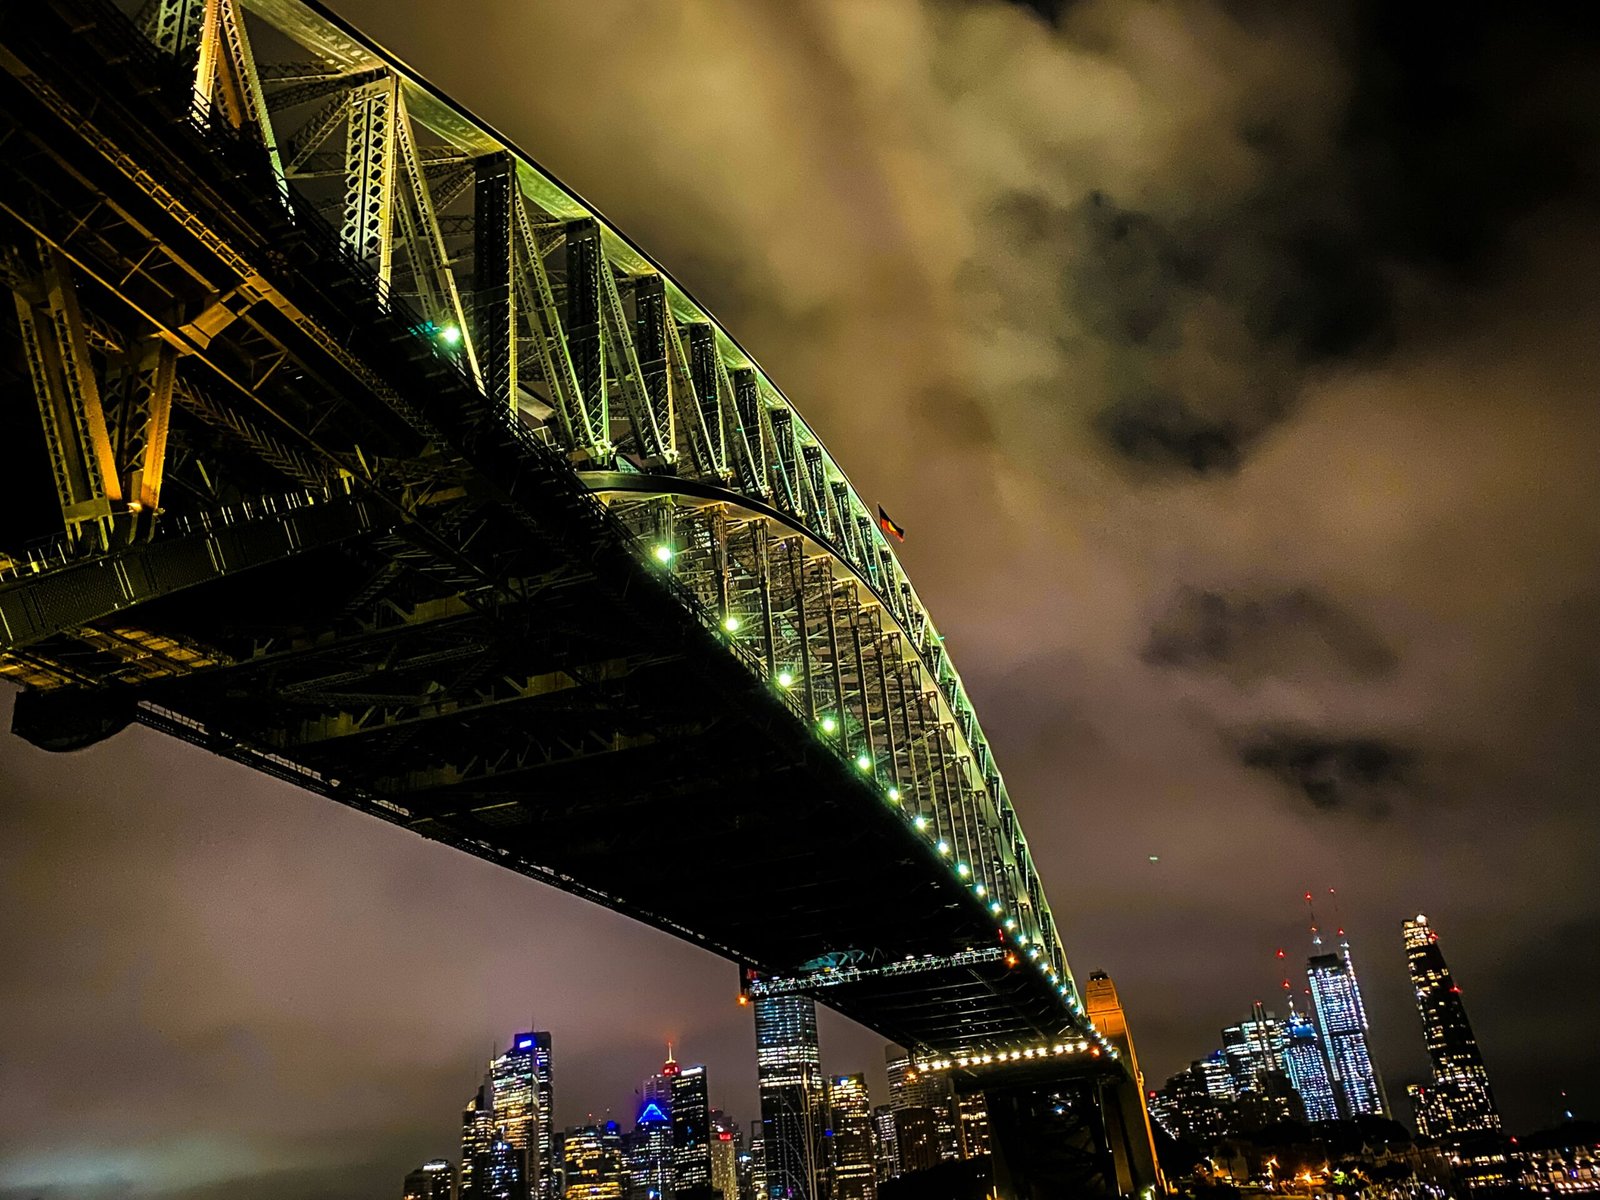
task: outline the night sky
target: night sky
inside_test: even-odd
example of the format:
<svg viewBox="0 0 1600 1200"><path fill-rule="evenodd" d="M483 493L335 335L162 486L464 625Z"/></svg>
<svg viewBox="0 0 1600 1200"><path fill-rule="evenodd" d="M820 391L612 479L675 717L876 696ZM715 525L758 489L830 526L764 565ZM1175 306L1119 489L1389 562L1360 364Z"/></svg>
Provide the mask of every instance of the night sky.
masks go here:
<svg viewBox="0 0 1600 1200"><path fill-rule="evenodd" d="M1045 3L932 0L339 1L337 9L511 137L652 252L738 336L817 427L862 493L909 529L902 556L969 685L1039 862L1076 974L1105 968L1119 984L1151 1086L1211 1048L1257 997L1278 1004L1281 946L1297 968L1308 949L1302 892L1338 889L1391 1098L1427 1073L1399 924L1421 910L1438 926L1512 1129L1549 1124L1563 1087L1579 1115L1600 1116L1596 778L1600 769L1600 37L1522 4ZM606 1110L631 1121L631 1092L673 1039L683 1060L708 1063L713 1099L744 1121L757 1116L753 1037L731 965L547 888L140 730L64 758L0 737L0 1197L387 1197L423 1158L457 1153L458 1114L495 1043L530 1023L554 1031L560 1124ZM835 1018L823 1027L826 1066L882 1074L880 1040Z"/></svg>

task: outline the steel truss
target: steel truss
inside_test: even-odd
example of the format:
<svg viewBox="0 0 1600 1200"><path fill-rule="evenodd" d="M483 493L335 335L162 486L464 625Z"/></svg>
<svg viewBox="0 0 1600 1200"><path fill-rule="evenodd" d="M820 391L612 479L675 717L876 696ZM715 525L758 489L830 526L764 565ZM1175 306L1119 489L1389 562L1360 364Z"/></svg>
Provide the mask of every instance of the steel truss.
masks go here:
<svg viewBox="0 0 1600 1200"><path fill-rule="evenodd" d="M17 236L4 264L58 494L64 542L102 564L135 533L161 541L175 478L191 511L220 510L224 493L261 495L284 486L352 488L372 505L366 527L396 530L379 546L387 558L352 605L420 602L435 588L453 589L467 615L518 605L528 563L484 560L473 545L485 525L479 465L403 396L382 361L352 348L349 329L415 310L418 319L391 347L409 371L473 390L503 422L494 445L474 445L515 482L517 455L559 457L577 469L637 551L732 656L880 795L992 921L1009 954L1050 982L1062 1029L1088 1027L1038 872L968 695L929 616L870 510L796 408L720 325L645 254L530 159L321 9L292 0L152 0L145 48L191 70L194 131L225 130L259 191L270 192L279 233L264 247L209 218L63 93L29 79L30 101L81 139L83 159L59 174L92 169L131 199L68 210L45 184L0 205ZM434 716L429 697L391 693L352 676L301 693L329 710L281 734L285 750L398 731ZM279 288L283 262L307 256L317 212L337 214L337 239L366 282L345 313L315 312ZM452 713L504 710L572 690L603 706L607 671L630 672L632 658L483 682ZM439 773L439 787L550 765L564 750L529 746ZM573 740L570 754L646 752L663 731L598 747ZM251 466L218 483L219 442L244 449ZM290 45L288 60L258 63L252 45ZM505 512L532 502L496 481ZM174 413L189 423L174 441Z"/></svg>

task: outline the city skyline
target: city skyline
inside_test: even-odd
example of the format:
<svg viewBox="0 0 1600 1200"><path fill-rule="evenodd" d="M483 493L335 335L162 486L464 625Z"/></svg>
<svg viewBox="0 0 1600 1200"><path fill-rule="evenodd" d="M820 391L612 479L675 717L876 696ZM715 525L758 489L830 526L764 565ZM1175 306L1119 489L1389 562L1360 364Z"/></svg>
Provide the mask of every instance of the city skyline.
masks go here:
<svg viewBox="0 0 1600 1200"><path fill-rule="evenodd" d="M947 638L1007 779L1078 981L1103 968L1117 979L1152 1086L1278 995L1265 955L1301 943L1281 897L1337 885L1353 931L1374 1060L1401 1112L1406 1084L1433 1079L1396 923L1421 911L1445 929L1500 1111L1512 1132L1600 1111L1600 1053L1590 1027L1600 967L1568 950L1600 939L1593 870L1600 511L1596 256L1595 116L1582 102L1600 52L1595 24L1477 9L1435 23L1374 3L1269 14L1270 6L821 0L759 9L711 0L647 21L625 0L447 7L333 0L338 12L540 159L681 277L795 399L861 491L904 523L896 550ZM733 962L204 753L133 728L84 752L49 757L11 736L0 745L0 949L9 965L0 1051L0 1195L236 1197L374 1188L459 1143L462 1109L507 1030L549 1028L563 1057L553 1120L562 1128L618 1102L669 1040L708 1066L711 1106L755 1117L758 1069ZM824 1010L818 1017L824 1075L866 1074L874 1101L884 1094L881 1039Z"/></svg>

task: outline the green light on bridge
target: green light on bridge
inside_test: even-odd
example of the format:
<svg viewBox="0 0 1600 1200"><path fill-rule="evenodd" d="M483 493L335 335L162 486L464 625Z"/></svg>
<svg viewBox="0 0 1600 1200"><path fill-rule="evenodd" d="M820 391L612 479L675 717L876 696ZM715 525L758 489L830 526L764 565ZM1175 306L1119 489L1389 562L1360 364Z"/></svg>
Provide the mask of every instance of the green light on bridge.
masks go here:
<svg viewBox="0 0 1600 1200"><path fill-rule="evenodd" d="M899 803L901 798L901 794L898 787L891 786L886 793L888 800L893 803Z"/></svg>
<svg viewBox="0 0 1600 1200"><path fill-rule="evenodd" d="M462 331L456 324L447 324L439 330L439 337L444 344L452 347L460 343L462 339Z"/></svg>
<svg viewBox="0 0 1600 1200"><path fill-rule="evenodd" d="M795 679L794 675L789 670L783 670L777 673L776 680L777 684L781 688L787 689L794 685Z"/></svg>
<svg viewBox="0 0 1600 1200"><path fill-rule="evenodd" d="M938 853L943 856L948 856L951 852L951 845L946 841L941 839L936 846Z"/></svg>
<svg viewBox="0 0 1600 1200"><path fill-rule="evenodd" d="M730 633L737 632L741 625L740 619L735 615L730 614L724 618L722 625L725 630Z"/></svg>
<svg viewBox="0 0 1600 1200"><path fill-rule="evenodd" d="M966 863L958 863L956 867L958 875L962 878L969 878L971 873L970 868Z"/></svg>
<svg viewBox="0 0 1600 1200"><path fill-rule="evenodd" d="M670 564L674 558L675 552L671 546L664 544L656 546L653 551L653 556L656 561L664 565Z"/></svg>
<svg viewBox="0 0 1600 1200"><path fill-rule="evenodd" d="M928 826L928 820L925 815L919 814L913 820L915 828L919 831L924 831Z"/></svg>
<svg viewBox="0 0 1600 1200"><path fill-rule="evenodd" d="M838 721L832 716L824 716L820 722L820 727L823 733L828 735L832 735L838 731Z"/></svg>
<svg viewBox="0 0 1600 1200"><path fill-rule="evenodd" d="M854 763L861 772L870 772L873 765L872 760L869 755L864 752L857 755Z"/></svg>

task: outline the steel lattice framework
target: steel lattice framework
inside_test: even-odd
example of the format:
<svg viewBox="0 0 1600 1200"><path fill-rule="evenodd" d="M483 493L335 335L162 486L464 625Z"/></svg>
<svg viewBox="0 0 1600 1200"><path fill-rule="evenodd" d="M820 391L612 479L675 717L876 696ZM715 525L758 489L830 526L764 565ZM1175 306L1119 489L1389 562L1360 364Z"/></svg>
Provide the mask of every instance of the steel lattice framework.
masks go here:
<svg viewBox="0 0 1600 1200"><path fill-rule="evenodd" d="M137 720L670 929L746 963L768 989L806 990L930 1055L1018 1054L1058 1041L1115 1057L1085 1016L1034 861L971 702L930 617L871 512L798 410L733 338L650 258L518 149L322 8L299 0L156 0L130 18L102 0L50 0L4 25L0 273L16 300L10 394L32 394L62 532L23 548L19 523L0 572L0 669L24 685L17 727L42 744L70 748ZM649 852L649 834L621 842L612 822L675 835L659 807L682 799L711 836L775 874L766 924L698 920L707 897L641 897L609 862ZM790 797L800 825L735 799L741 789ZM878 888L859 921L826 891ZM808 865L832 846L842 858L837 875ZM783 871L819 876L785 892Z"/></svg>

